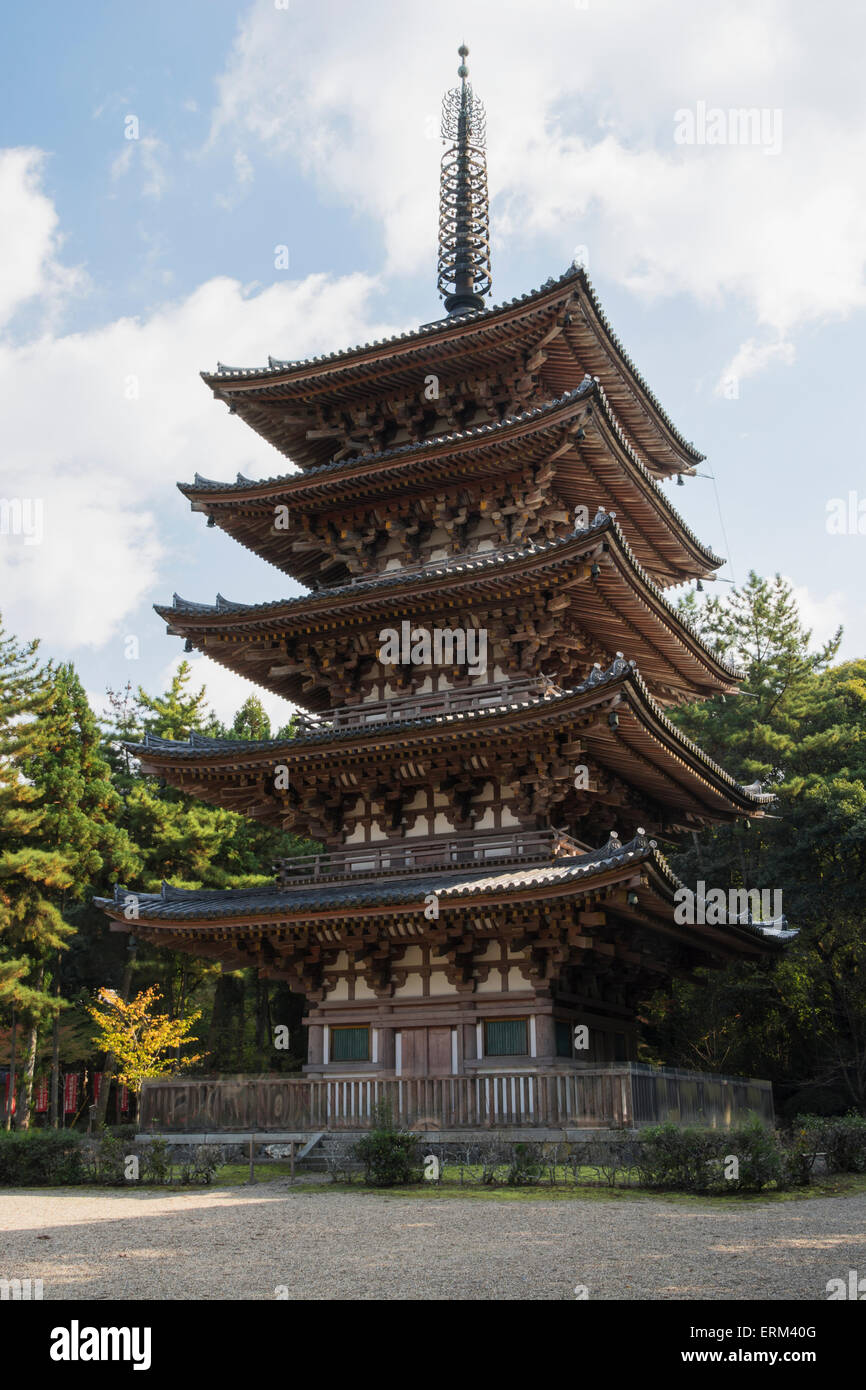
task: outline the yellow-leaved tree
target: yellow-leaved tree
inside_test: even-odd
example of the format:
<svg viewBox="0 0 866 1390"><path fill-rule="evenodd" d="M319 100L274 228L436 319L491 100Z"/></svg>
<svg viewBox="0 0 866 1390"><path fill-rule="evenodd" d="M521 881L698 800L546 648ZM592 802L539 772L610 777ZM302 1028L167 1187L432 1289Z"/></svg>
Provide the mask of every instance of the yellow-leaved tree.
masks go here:
<svg viewBox="0 0 866 1390"><path fill-rule="evenodd" d="M85 1007L98 1026L93 1039L97 1045L116 1057L116 1079L138 1097L143 1081L191 1066L201 1060L207 1053L180 1056L179 1048L200 1041L190 1035L190 1030L201 1015L201 1010L185 1014L177 1020L157 1011L156 1006L162 996L157 986L151 986L126 1003L114 990L99 989L95 1002Z"/></svg>

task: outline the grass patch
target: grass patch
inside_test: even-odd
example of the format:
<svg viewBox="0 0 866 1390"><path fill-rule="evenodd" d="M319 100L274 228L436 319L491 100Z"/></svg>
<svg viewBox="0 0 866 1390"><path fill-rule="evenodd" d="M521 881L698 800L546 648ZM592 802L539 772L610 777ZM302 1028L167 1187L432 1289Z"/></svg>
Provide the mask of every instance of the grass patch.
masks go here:
<svg viewBox="0 0 866 1390"><path fill-rule="evenodd" d="M372 1188L360 1183L305 1182L296 1186L299 1193L339 1192L363 1196L376 1195L398 1199L491 1201L509 1203L531 1203L557 1201L621 1202L655 1200L674 1204L729 1211L743 1206L765 1203L794 1202L818 1198L855 1196L866 1193L866 1174L832 1175L817 1179L808 1187L779 1191L771 1189L752 1194L733 1193L729 1196L708 1196L647 1189L636 1186L613 1187L597 1183L566 1187L541 1186L527 1187L488 1186L477 1184L463 1184L446 1178L441 1184L425 1183L389 1188Z"/></svg>
<svg viewBox="0 0 866 1390"><path fill-rule="evenodd" d="M212 1181L212 1187L239 1186L246 1184L249 1179L249 1162L241 1164L229 1164L220 1166L215 1170ZM256 1183L263 1184L291 1176L291 1163L279 1161L265 1164L256 1164L254 1170ZM331 1186L331 1184L324 1184L321 1186Z"/></svg>

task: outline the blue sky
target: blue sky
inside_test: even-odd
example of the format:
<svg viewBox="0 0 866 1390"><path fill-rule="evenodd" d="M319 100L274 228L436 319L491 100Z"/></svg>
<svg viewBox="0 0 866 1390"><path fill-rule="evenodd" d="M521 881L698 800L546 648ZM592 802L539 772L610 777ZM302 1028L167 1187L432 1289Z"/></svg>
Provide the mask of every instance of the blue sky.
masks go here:
<svg viewBox="0 0 866 1390"><path fill-rule="evenodd" d="M210 398L197 373L220 359L239 366L333 350L439 317L435 270L439 99L455 80L456 46L465 36L473 81L488 110L495 303L537 286L581 253L616 332L675 422L709 457L699 471L716 475L727 545L710 480L695 478L670 496L703 540L729 559L724 576L781 572L793 582L817 638L844 624L846 656L866 653L862 579L866 534L829 534L826 509L834 497L866 499L861 381L866 331L866 100L858 70L866 22L840 0L815 13L791 2L699 13L685 0L438 4L254 2L160 1L144 6L46 4L6 14L1 62L0 401L5 425L1 496L43 499L44 539L0 534L0 600L7 625L21 637L42 635L46 654L75 660L91 693L127 681L158 687L181 652L150 608L173 593L208 601L216 591L251 602L299 590L192 514L173 484L198 472L220 479L285 471L280 458ZM777 150L737 136L733 124L719 143L678 144L674 130L702 104L705 110L759 109L776 122ZM240 682L196 658L219 712L229 714L246 693ZM276 246L289 247L289 270L274 269ZM138 637L139 658L127 659L128 636Z"/></svg>

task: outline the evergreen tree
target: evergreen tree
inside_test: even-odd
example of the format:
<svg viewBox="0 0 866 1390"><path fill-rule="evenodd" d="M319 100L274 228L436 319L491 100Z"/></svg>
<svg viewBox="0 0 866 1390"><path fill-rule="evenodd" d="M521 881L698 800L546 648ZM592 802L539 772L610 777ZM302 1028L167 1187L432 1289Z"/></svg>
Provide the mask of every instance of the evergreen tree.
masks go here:
<svg viewBox="0 0 866 1390"><path fill-rule="evenodd" d="M51 843L47 825L49 810L42 792L25 774L50 753L52 738L48 713L51 691L51 670L38 664L38 642L21 645L0 627L0 1013L11 1021L13 1042L6 1124L10 1126L16 1062L14 1041L19 1018L28 1030L27 1069L35 1058L34 1030L57 1006L45 987L45 965L50 955L62 949L72 932L56 906L56 897L74 882L74 856L62 845Z"/></svg>
<svg viewBox="0 0 866 1390"><path fill-rule="evenodd" d="M841 634L816 650L800 620L789 587L778 577L768 582L752 574L745 588L725 600L712 600L694 616L705 640L746 668L745 694L684 707L672 715L686 732L744 782L757 781L779 798L761 819L704 831L673 857L673 867L689 886L701 878L708 887L782 890L784 911L800 935L777 960L738 961L723 971L700 972L697 982L678 983L672 991L655 996L648 1009L652 1055L671 1062L767 1076L779 1085L792 1110L809 1106L843 1109L852 1103L866 1113L866 937L862 925L866 862L861 850L866 837L866 661L832 667Z"/></svg>
<svg viewBox="0 0 866 1390"><path fill-rule="evenodd" d="M144 731L163 738L186 741L193 730L201 730L208 716L206 701L206 690L204 686L194 693L188 689L192 675L190 664L184 660L180 664L166 693L162 696L152 697L139 687L136 703L140 712Z"/></svg>
<svg viewBox="0 0 866 1390"><path fill-rule="evenodd" d="M140 860L120 822L123 801L111 782L111 768L102 756L100 731L74 667L68 663L50 670L45 701L37 716L37 731L42 731L39 753L25 762L26 775L41 796L42 818L39 830L40 840L48 847L58 847L69 854L70 878L53 900L67 922L71 906L138 872ZM18 1125L28 1127L38 1040L39 1019L31 1017L18 1111ZM60 970L60 957L55 957L54 970Z"/></svg>
<svg viewBox="0 0 866 1390"><path fill-rule="evenodd" d="M259 698L250 694L238 711L228 732L228 736L233 739L266 740L271 738L271 728L270 721Z"/></svg>
<svg viewBox="0 0 866 1390"><path fill-rule="evenodd" d="M137 887L158 892L163 879L182 887L239 888L271 883L275 859L313 848L292 835L188 795L140 773L136 759L124 751L122 741L140 742L146 729L162 737L186 737L192 730L218 737L261 739L270 737L270 722L257 696L247 697L227 729L206 708L206 691L189 692L189 670L183 665L164 694L155 697L140 689L134 699L130 688L109 694L111 714L106 731L105 757L112 762L115 784L125 796L121 822L140 851L141 871ZM200 1001L210 1019L208 1042L212 1065L227 1070L297 1065L297 1058L285 1053L274 1059L271 1044L271 986L250 970L224 975L210 962L172 951L139 945L136 960L136 977L159 985L172 1012L181 1012L192 998ZM285 1006L280 995L280 1014L298 1028L300 1003ZM91 978L85 982L92 990L106 981ZM113 985L120 984L119 965L115 963ZM283 734L291 737L291 725Z"/></svg>

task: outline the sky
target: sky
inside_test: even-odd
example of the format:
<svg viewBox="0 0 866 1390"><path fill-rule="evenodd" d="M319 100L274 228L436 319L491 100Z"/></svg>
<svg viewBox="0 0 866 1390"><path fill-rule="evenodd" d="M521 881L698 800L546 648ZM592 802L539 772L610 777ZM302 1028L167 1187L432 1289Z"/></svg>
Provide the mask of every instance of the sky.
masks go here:
<svg viewBox="0 0 866 1390"><path fill-rule="evenodd" d="M586 265L614 331L678 428L708 459L670 498L704 542L728 560L720 576L741 583L751 569L790 580L817 643L844 625L843 658L866 656L866 480L861 376L866 347L866 86L862 81L866 12L840 0L813 6L779 0L696 7L691 0L442 0L434 7L414 1L152 0L145 6L49 1L6 10L0 66L0 505L0 603L6 627L21 639L40 637L44 656L74 661L95 702L110 685L164 689L183 652L151 608L172 599L260 601L301 592L297 584L194 515L174 485L198 473L221 480L288 472L286 461L213 398L197 374L220 361L242 367L324 353L403 331L442 316L435 278L441 94L456 83L457 45L468 43L471 80L487 111L494 305L537 287L578 259ZM190 660L218 715L229 719L252 687L196 654ZM264 706L282 723L289 707L264 693Z"/></svg>

